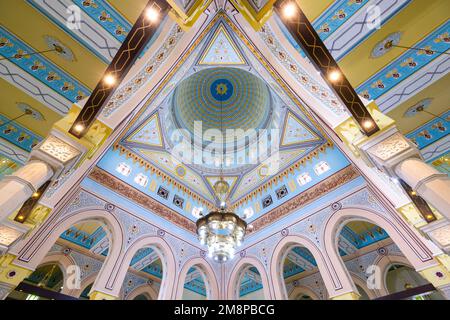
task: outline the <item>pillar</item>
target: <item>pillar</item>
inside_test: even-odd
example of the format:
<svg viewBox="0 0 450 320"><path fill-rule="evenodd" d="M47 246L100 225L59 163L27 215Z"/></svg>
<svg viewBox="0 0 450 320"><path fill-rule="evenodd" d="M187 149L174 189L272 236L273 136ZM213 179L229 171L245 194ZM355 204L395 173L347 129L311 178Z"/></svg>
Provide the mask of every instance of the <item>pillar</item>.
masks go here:
<svg viewBox="0 0 450 320"><path fill-rule="evenodd" d="M395 168L395 173L410 186L419 195L446 217L450 220L450 179L448 179L447 175L438 171L418 158L409 158L399 163Z"/></svg>
<svg viewBox="0 0 450 320"><path fill-rule="evenodd" d="M0 183L0 221L5 219L15 211L21 207L24 202L28 199L46 182L54 175L53 169L45 162L38 160L33 160L17 171L13 175L5 177Z"/></svg>

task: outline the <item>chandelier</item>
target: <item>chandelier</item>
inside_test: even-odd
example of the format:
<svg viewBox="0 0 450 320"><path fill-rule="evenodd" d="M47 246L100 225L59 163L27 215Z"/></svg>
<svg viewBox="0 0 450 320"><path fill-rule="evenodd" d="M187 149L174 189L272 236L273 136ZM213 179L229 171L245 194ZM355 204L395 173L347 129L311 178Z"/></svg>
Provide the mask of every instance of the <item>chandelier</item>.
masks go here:
<svg viewBox="0 0 450 320"><path fill-rule="evenodd" d="M214 189L218 197L222 202L219 210L213 211L201 218L197 222L197 231L199 238L201 244L208 246L208 256L218 262L222 263L227 261L233 259L237 248L241 245L245 235L247 224L244 220L234 213L227 211L224 199L228 193L229 189L229 184L222 178L214 184Z"/></svg>

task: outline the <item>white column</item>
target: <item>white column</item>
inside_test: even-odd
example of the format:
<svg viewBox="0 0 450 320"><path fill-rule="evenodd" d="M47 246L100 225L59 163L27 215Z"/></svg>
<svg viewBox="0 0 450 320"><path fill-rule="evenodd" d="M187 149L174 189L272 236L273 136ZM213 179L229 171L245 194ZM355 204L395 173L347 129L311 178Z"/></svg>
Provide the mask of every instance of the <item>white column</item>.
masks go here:
<svg viewBox="0 0 450 320"><path fill-rule="evenodd" d="M38 189L54 175L53 169L45 162L38 160L32 160L12 175L4 178L0 183L0 221L5 219L16 210L20 208L26 200L30 198Z"/></svg>
<svg viewBox="0 0 450 320"><path fill-rule="evenodd" d="M443 215L450 219L450 179L448 179L447 175L438 171L420 159L416 158L409 158L399 163L395 168L395 173L410 186L419 195L426 200L429 204L435 208Z"/></svg>

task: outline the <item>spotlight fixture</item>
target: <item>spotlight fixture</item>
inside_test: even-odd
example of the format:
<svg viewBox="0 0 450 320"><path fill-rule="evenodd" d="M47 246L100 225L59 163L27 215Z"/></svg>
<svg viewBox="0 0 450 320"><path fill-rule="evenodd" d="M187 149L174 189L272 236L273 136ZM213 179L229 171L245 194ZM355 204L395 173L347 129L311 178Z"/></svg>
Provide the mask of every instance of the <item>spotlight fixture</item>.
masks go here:
<svg viewBox="0 0 450 320"><path fill-rule="evenodd" d="M105 76L103 80L105 84L109 86L113 86L116 82L116 78L111 74L109 74Z"/></svg>
<svg viewBox="0 0 450 320"><path fill-rule="evenodd" d="M74 126L74 130L79 133L81 133L84 129L85 128L82 124L78 124Z"/></svg>
<svg viewBox="0 0 450 320"><path fill-rule="evenodd" d="M339 71L335 70L334 70L329 73L328 78L331 82L335 82L339 80L340 78L341 80L341 73Z"/></svg>
<svg viewBox="0 0 450 320"><path fill-rule="evenodd" d="M158 21L159 17L159 13L157 9L154 7L152 7L146 10L146 17L150 22L154 22Z"/></svg>
<svg viewBox="0 0 450 320"><path fill-rule="evenodd" d="M368 130L372 128L374 124L374 122L370 120L367 120L363 121L362 125L364 128L364 129Z"/></svg>
<svg viewBox="0 0 450 320"><path fill-rule="evenodd" d="M297 12L296 4L292 1L290 1L284 5L282 9L283 16L289 19L293 17Z"/></svg>

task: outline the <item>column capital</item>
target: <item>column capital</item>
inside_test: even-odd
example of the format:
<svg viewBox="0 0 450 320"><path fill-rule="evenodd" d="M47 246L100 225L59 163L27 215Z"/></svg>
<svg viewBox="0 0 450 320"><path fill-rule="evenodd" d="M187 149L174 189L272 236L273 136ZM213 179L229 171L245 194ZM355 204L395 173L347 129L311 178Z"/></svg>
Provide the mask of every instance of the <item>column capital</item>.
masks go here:
<svg viewBox="0 0 450 320"><path fill-rule="evenodd" d="M446 219L440 219L425 225L419 229L424 233L445 252L450 253L450 221Z"/></svg>
<svg viewBox="0 0 450 320"><path fill-rule="evenodd" d="M4 219L0 224L0 255L6 252L8 249L10 247L25 235L30 229L30 227L26 225L8 219Z"/></svg>
<svg viewBox="0 0 450 320"><path fill-rule="evenodd" d="M32 150L30 157L30 161L39 160L48 164L54 172L54 176L58 175L66 168L74 164L86 150L86 147L56 130L52 130L48 137Z"/></svg>
<svg viewBox="0 0 450 320"><path fill-rule="evenodd" d="M422 158L419 151L416 146L393 126L386 130L378 134L371 137L365 137L354 143L355 147L359 149L362 156L367 163L371 166L375 166L386 172L391 176L397 176L395 170L396 166L405 160L411 158L415 158L422 161Z"/></svg>

